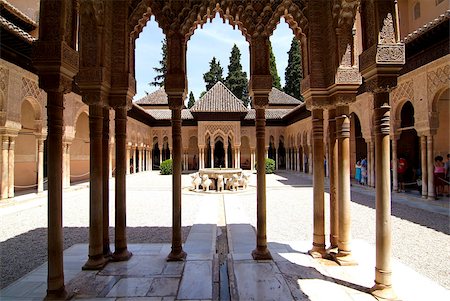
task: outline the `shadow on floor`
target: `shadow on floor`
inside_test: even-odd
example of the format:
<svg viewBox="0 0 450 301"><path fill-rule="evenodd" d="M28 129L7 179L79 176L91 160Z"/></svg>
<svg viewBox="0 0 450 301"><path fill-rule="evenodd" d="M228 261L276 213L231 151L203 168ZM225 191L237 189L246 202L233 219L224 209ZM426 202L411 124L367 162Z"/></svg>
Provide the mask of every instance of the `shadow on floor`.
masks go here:
<svg viewBox="0 0 450 301"><path fill-rule="evenodd" d="M0 243L0 289L5 287L33 270L47 261L47 228L38 228L14 237ZM128 243L170 243L172 235L172 227L127 227L127 239ZM89 231L88 227L64 227L64 251L75 244L82 243L88 243ZM184 241L187 237L191 227L182 227L182 235ZM110 242L114 244L114 228L110 227L109 231L110 235ZM86 250L86 260L87 258L88 250Z"/></svg>

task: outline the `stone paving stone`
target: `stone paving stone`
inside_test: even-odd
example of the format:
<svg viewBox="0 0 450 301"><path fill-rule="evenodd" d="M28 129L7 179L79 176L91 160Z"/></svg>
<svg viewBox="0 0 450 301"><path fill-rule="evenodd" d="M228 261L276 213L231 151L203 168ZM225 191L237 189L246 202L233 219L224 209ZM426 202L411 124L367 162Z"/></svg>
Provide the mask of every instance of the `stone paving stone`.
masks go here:
<svg viewBox="0 0 450 301"><path fill-rule="evenodd" d="M177 295L178 287L180 282L180 278L170 278L167 277L163 278L153 278L150 288L147 294L147 296L159 296L157 297L171 296L175 297Z"/></svg>
<svg viewBox="0 0 450 301"><path fill-rule="evenodd" d="M150 287L153 280L152 278L123 278L118 281L109 292L105 297L129 297L146 296L147 292L148 292Z"/></svg>
<svg viewBox="0 0 450 301"><path fill-rule="evenodd" d="M238 294L240 300L292 300L292 295L282 275L276 266L272 261L260 262L256 263L255 261L234 261L234 273L236 280Z"/></svg>
<svg viewBox="0 0 450 301"><path fill-rule="evenodd" d="M183 274L177 297L177 299L212 299L212 261L186 261L185 268Z"/></svg>

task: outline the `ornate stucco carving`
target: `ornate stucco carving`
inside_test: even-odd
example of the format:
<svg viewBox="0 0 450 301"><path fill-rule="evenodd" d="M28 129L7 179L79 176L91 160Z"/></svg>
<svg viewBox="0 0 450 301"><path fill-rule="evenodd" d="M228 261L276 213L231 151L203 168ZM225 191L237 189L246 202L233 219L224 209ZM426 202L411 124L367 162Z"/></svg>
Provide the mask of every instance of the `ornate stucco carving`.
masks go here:
<svg viewBox="0 0 450 301"><path fill-rule="evenodd" d="M392 91L391 98L392 102L395 103L402 99L407 98L405 99L413 100L414 96L413 82L411 79L410 81L404 82L400 84Z"/></svg>
<svg viewBox="0 0 450 301"><path fill-rule="evenodd" d="M427 86L428 94L430 97L434 97L434 96L438 90L442 89L444 87L448 87L450 80L450 65L446 65L446 66L441 67L427 73Z"/></svg>
<svg viewBox="0 0 450 301"><path fill-rule="evenodd" d="M379 35L379 43L382 44L392 44L396 43L396 39L393 18L391 13L388 13L386 18L383 21L383 26L381 31Z"/></svg>

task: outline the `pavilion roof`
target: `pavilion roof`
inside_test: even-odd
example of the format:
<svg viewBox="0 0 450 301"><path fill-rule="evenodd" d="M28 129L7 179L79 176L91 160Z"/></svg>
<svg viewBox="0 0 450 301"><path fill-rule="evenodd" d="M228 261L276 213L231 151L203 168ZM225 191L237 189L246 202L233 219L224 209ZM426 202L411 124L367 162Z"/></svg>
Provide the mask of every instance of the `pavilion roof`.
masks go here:
<svg viewBox="0 0 450 301"><path fill-rule="evenodd" d="M161 87L161 88L151 93L136 101L135 104L142 105L168 105L168 98L166 93L163 87Z"/></svg>
<svg viewBox="0 0 450 301"><path fill-rule="evenodd" d="M198 100L190 110L192 112L245 112L249 111L244 105L242 101L235 96L223 83L219 81L202 97Z"/></svg>
<svg viewBox="0 0 450 301"><path fill-rule="evenodd" d="M270 93L269 94L269 105L298 105L302 103L301 101L297 99L274 87L273 87Z"/></svg>

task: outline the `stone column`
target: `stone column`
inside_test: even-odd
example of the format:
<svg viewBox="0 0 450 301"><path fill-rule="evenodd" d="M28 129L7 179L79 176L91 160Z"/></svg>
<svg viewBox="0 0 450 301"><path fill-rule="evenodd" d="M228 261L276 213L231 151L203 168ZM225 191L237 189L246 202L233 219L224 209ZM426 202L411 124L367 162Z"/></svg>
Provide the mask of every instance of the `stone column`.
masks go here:
<svg viewBox="0 0 450 301"><path fill-rule="evenodd" d="M105 258L110 258L112 254L110 249L109 232L109 168L110 164L109 135L110 128L109 123L109 107L104 106L103 111L103 123L102 146L102 206L103 216L102 214L103 224L102 230L103 236L103 254Z"/></svg>
<svg viewBox="0 0 450 301"><path fill-rule="evenodd" d="M70 187L71 183L71 178L70 174L71 170L70 161L71 163L70 154L70 148L71 142L67 141L64 141L63 148L63 163L64 167L63 174L63 188L67 188Z"/></svg>
<svg viewBox="0 0 450 301"><path fill-rule="evenodd" d="M345 105L346 106L339 106L336 113L336 124L338 143L338 202L339 214L338 223L339 227L338 242L338 252L334 258L341 265L355 265L356 263L351 254L351 211L350 174L350 130L349 107Z"/></svg>
<svg viewBox="0 0 450 301"><path fill-rule="evenodd" d="M251 149L251 161L250 165L251 163L251 168L249 168L253 171L254 170L255 160L254 158L255 154L255 150L253 149Z"/></svg>
<svg viewBox="0 0 450 301"><path fill-rule="evenodd" d="M238 145L237 150L237 168L240 168L241 164L240 153L240 148Z"/></svg>
<svg viewBox="0 0 450 301"><path fill-rule="evenodd" d="M167 259L169 261L175 261L184 260L187 254L183 251L182 244L181 221L181 161L182 149L181 120L181 106L174 106L173 103L171 107L172 113L172 141L174 157L173 158L173 183L172 196L173 200L172 211L173 224L172 229L172 250ZM169 99L169 105L171 102L178 103L182 103L183 97L175 97L175 99Z"/></svg>
<svg viewBox="0 0 450 301"><path fill-rule="evenodd" d="M339 231L338 216L339 209L338 204L338 163L338 145L336 142L336 118L335 120L336 112L335 108L329 110L328 118L329 118L328 122L329 146L328 150L329 154L328 156L329 172L329 180L330 186L329 190L330 196L330 248L338 248L338 236Z"/></svg>
<svg viewBox="0 0 450 301"><path fill-rule="evenodd" d="M9 188L8 183L9 179L8 174L8 157L9 141L9 137L5 135L3 136L2 137L2 167L1 165L2 170L2 174L1 185L2 183L1 192L1 198L3 199L7 199L8 197Z"/></svg>
<svg viewBox="0 0 450 301"><path fill-rule="evenodd" d="M226 144L225 146L224 144L225 152L225 168L228 168L228 144Z"/></svg>
<svg viewBox="0 0 450 301"><path fill-rule="evenodd" d="M427 137L423 134L421 137L420 135L421 155L421 162L422 182L422 198L427 198L428 190L428 178L427 157Z"/></svg>
<svg viewBox="0 0 450 301"><path fill-rule="evenodd" d="M108 178L112 178L113 166L112 167L113 157L113 148L114 144L113 143L109 143L109 156L108 160L109 164L108 171Z"/></svg>
<svg viewBox="0 0 450 301"><path fill-rule="evenodd" d="M393 187L393 191L394 191L398 192L399 190L398 180L397 165L397 140L394 134L392 141L392 167Z"/></svg>
<svg viewBox="0 0 450 301"><path fill-rule="evenodd" d="M268 259L273 259L267 246L266 225L266 188L265 159L265 110L263 106L262 108L256 108L256 137L257 141L256 150L257 163L258 167L257 172L257 244L256 248L252 253L253 259L257 260Z"/></svg>
<svg viewBox="0 0 450 301"><path fill-rule="evenodd" d="M312 122L314 157L313 192L314 215L313 228L313 245L309 253L312 257L317 258L325 257L326 253L325 246L325 219L324 196L324 175L323 164L320 163L323 157L324 150L323 141L323 110L319 108L312 108Z"/></svg>
<svg viewBox="0 0 450 301"><path fill-rule="evenodd" d="M62 197L63 139L63 131L64 123L63 116L64 104L62 92L47 91L48 145L48 172L48 268L47 295L65 295L64 280L63 255L63 239L62 216Z"/></svg>
<svg viewBox="0 0 450 301"><path fill-rule="evenodd" d="M126 173L127 175L130 174L130 161L131 157L130 159L131 148L128 144L126 147ZM116 161L117 159L117 153L116 155ZM117 169L116 172L117 174Z"/></svg>
<svg viewBox="0 0 450 301"><path fill-rule="evenodd" d="M371 167L371 141L367 141L366 143L367 155L367 184L370 188L372 186L372 182Z"/></svg>
<svg viewBox="0 0 450 301"><path fill-rule="evenodd" d="M159 152L160 150L159 155L160 153L159 163L161 166L162 160L162 154L163 148L159 148Z"/></svg>
<svg viewBox="0 0 450 301"><path fill-rule="evenodd" d="M314 166L313 162L314 158L313 157L312 146L310 145L308 146L309 154L309 158L308 162L309 166L309 174L312 174L313 172L313 164Z"/></svg>
<svg viewBox="0 0 450 301"><path fill-rule="evenodd" d="M375 146L373 140L371 143L371 155L370 172L372 180L372 182L371 186L374 187L375 187L375 152Z"/></svg>
<svg viewBox="0 0 450 301"><path fill-rule="evenodd" d="M37 187L37 192L41 194L44 190L44 142L44 138L39 137L37 145L38 145L37 172L38 176L37 177L37 182L38 186Z"/></svg>
<svg viewBox="0 0 450 301"><path fill-rule="evenodd" d="M82 268L84 270L97 270L103 268L107 262L103 255L103 208L102 204L103 200L103 180L102 148L103 114L103 105L99 103L89 104L89 120L90 142L90 212L89 235L89 258Z"/></svg>
<svg viewBox="0 0 450 301"><path fill-rule="evenodd" d="M428 199L433 200L437 197L435 192L434 173L434 167L433 163L434 161L433 154L434 150L433 137L431 134L427 137L427 155L428 185Z"/></svg>
<svg viewBox="0 0 450 301"><path fill-rule="evenodd" d="M153 168L153 149L150 149L149 152L148 156L149 156L148 164L149 164L148 170L150 170L150 172Z"/></svg>
<svg viewBox="0 0 450 301"><path fill-rule="evenodd" d="M15 137L10 136L9 139L8 160L8 197L13 199L14 195L14 178L15 150Z"/></svg>
<svg viewBox="0 0 450 301"><path fill-rule="evenodd" d="M126 144L127 122L127 106L117 106L114 108L115 112L115 137L116 159L115 196L115 250L113 254L113 260L118 261L127 261L132 255L132 253L128 251L127 247L126 224L126 175L129 170L129 160L126 159L128 152Z"/></svg>
<svg viewBox="0 0 450 301"><path fill-rule="evenodd" d="M173 148L169 148L169 159L173 159Z"/></svg>
<svg viewBox="0 0 450 301"><path fill-rule="evenodd" d="M376 135L375 140L376 180L376 257L375 280L375 285L371 291L376 295L387 295L392 289L392 285L391 276L392 272L391 263L391 202L390 179L390 142L389 133L390 121L389 92L385 91L374 93L374 103L375 107L374 112L375 131Z"/></svg>
<svg viewBox="0 0 450 301"><path fill-rule="evenodd" d="M286 170L289 170L290 168L290 150L288 147L286 150Z"/></svg>
<svg viewBox="0 0 450 301"><path fill-rule="evenodd" d="M211 145L210 149L212 150L210 152L211 156L211 168L214 168L214 145Z"/></svg>

